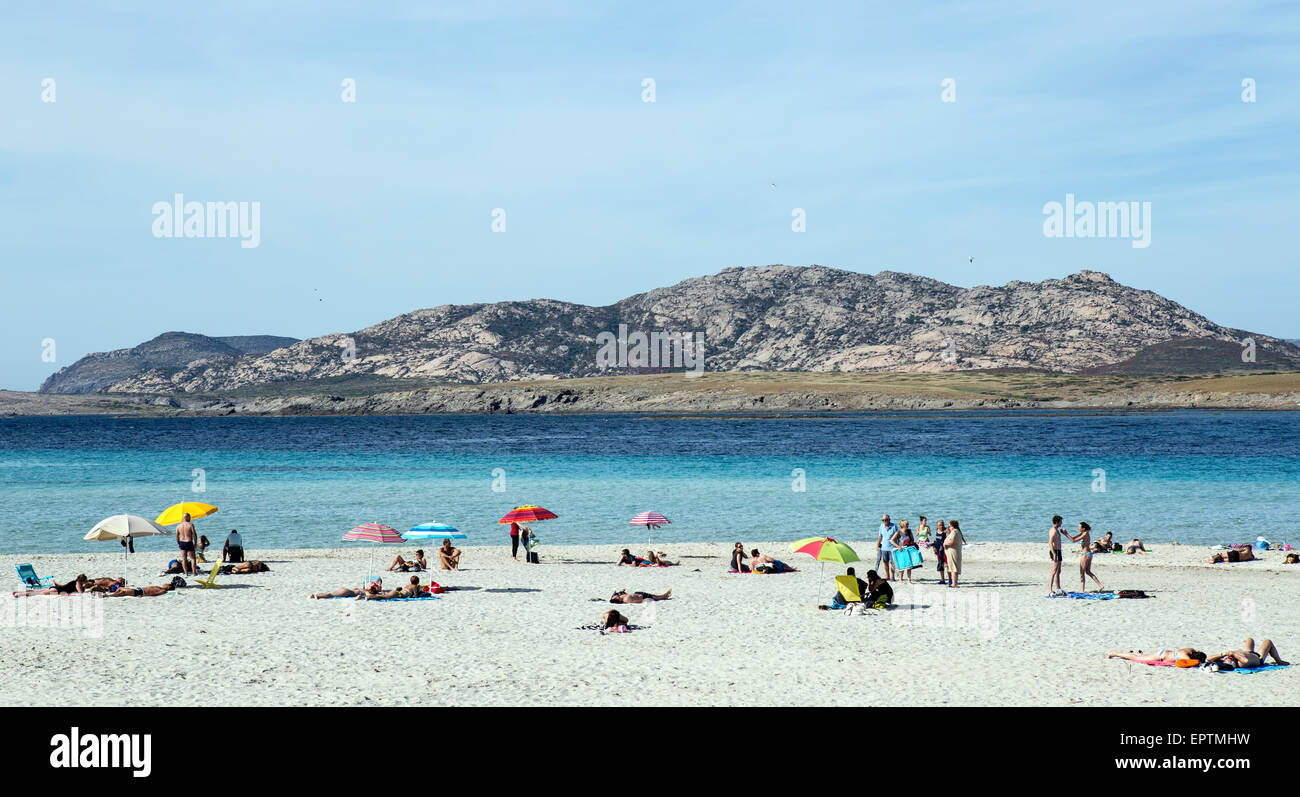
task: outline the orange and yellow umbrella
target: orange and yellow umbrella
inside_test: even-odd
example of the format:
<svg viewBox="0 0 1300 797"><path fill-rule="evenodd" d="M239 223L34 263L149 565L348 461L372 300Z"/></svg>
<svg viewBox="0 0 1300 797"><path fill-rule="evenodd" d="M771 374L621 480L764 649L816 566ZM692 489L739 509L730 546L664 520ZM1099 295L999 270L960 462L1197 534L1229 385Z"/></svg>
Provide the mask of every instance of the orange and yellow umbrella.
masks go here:
<svg viewBox="0 0 1300 797"><path fill-rule="evenodd" d="M168 526L182 522L184 514L189 514L193 520L209 516L217 512L219 507L199 502L183 502L174 505L165 510L156 518L155 522L161 525Z"/></svg>

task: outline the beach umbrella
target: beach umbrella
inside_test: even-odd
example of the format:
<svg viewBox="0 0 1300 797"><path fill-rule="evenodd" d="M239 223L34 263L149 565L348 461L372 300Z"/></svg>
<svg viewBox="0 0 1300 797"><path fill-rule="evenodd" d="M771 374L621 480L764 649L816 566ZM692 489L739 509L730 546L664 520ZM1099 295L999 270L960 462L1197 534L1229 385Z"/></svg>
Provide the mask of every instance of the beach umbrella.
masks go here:
<svg viewBox="0 0 1300 797"><path fill-rule="evenodd" d="M413 527L404 534L407 539L445 539L461 540L468 539L466 534L447 524L435 523L425 523Z"/></svg>
<svg viewBox="0 0 1300 797"><path fill-rule="evenodd" d="M661 514L647 511L639 514L630 521L630 525L639 525L646 526L648 530L652 530L657 529L660 525L672 523L671 521ZM647 544L649 547L651 538L648 532Z"/></svg>
<svg viewBox="0 0 1300 797"><path fill-rule="evenodd" d="M499 524L519 523L525 524L530 522L557 518L556 514L542 507L535 505L522 505L514 508L499 520ZM526 538L525 547L526 553L530 554L538 543L535 535L530 528L525 526Z"/></svg>
<svg viewBox="0 0 1300 797"><path fill-rule="evenodd" d="M367 579L373 571L373 557L376 543L401 543L406 541L393 527L372 522L355 527L343 536L344 541L368 541L372 543L369 566L367 573ZM366 582L363 581L363 589Z"/></svg>
<svg viewBox="0 0 1300 797"><path fill-rule="evenodd" d="M84 538L88 541L124 541L130 538L165 535L170 535L170 531L158 523L136 515L121 514L106 518L94 525ZM125 569L129 547L124 547L124 577L126 576Z"/></svg>
<svg viewBox="0 0 1300 797"><path fill-rule="evenodd" d="M166 509L156 518L155 522L164 526L176 525L182 522L184 514L190 514L192 521L215 514L218 510L217 506L199 502L181 502Z"/></svg>
<svg viewBox="0 0 1300 797"><path fill-rule="evenodd" d="M524 523L557 518L556 514L542 507L534 505L521 505L513 509L499 520L499 524Z"/></svg>
<svg viewBox="0 0 1300 797"><path fill-rule="evenodd" d="M819 581L824 575L824 565L827 561L845 564L861 560L853 549L847 545L828 537L814 537L800 540L790 544L790 551L797 553L801 553L809 555L819 562Z"/></svg>

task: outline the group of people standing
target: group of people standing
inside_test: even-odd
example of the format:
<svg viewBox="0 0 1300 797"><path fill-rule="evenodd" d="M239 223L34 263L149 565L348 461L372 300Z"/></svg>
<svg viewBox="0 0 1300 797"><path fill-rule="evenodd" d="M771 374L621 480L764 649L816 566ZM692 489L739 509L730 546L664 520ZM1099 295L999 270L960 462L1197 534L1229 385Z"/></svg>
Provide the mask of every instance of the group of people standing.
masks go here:
<svg viewBox="0 0 1300 797"><path fill-rule="evenodd" d="M958 520L944 521L940 519L932 530L925 516L920 516L917 528L913 530L908 519L903 519L894 525L889 514L884 514L879 528L876 543L877 554L876 571L883 570L885 580L903 580L914 584L913 572L919 565L920 557L906 556L908 565L899 567L904 557L899 556L899 552L906 549L915 549L918 553L924 547L931 548L936 558L939 584L957 588L961 570L962 548L967 543Z"/></svg>

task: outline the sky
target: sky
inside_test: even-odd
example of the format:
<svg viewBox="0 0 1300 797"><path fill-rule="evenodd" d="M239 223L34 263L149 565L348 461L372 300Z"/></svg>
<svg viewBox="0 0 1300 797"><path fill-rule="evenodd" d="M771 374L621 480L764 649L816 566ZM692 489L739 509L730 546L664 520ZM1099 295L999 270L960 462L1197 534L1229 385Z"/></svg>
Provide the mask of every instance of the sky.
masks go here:
<svg viewBox="0 0 1300 797"><path fill-rule="evenodd" d="M478 2L436 3L50 3L0 7L0 388L27 390L88 352L130 347L171 329L214 335L271 334L304 337L355 330L410 310L446 304L551 298L596 305L733 266L818 264L863 272L904 271L967 287L1056 278L1087 268L1166 296L1227 326L1299 338L1296 220L1300 215L1300 9L1287 2L919 3L845 2ZM259 203L258 246L242 246L240 237L157 237L155 207L180 193L187 201ZM1123 237L1047 237L1044 207L1071 194L1077 202L1149 203L1149 247Z"/></svg>

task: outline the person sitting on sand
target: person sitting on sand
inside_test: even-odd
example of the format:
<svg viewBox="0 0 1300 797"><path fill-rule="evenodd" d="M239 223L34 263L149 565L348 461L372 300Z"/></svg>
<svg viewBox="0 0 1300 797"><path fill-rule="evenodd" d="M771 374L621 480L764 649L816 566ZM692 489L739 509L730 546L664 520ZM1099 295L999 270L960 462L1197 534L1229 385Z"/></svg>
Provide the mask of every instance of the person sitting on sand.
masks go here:
<svg viewBox="0 0 1300 797"><path fill-rule="evenodd" d="M656 595L640 591L629 593L624 590L621 590L614 593L609 600L610 603L621 604L639 604L648 601L661 601L670 599L671 595L671 588L661 595Z"/></svg>
<svg viewBox="0 0 1300 797"><path fill-rule="evenodd" d="M1140 540L1135 538L1136 539L1131 540L1125 548L1126 554L1143 553L1147 552L1143 544Z"/></svg>
<svg viewBox="0 0 1300 797"><path fill-rule="evenodd" d="M651 564L648 560L632 555L627 548L621 550L619 558L616 564L619 566L632 566L637 567L648 566Z"/></svg>
<svg viewBox="0 0 1300 797"><path fill-rule="evenodd" d="M206 536L200 535L199 541L196 554L196 561L200 563L207 563L205 556L206 549L210 546L210 542Z"/></svg>
<svg viewBox="0 0 1300 797"><path fill-rule="evenodd" d="M1190 647L1173 649L1161 649L1156 654L1146 653L1140 650L1123 652L1115 651L1108 654L1107 658L1119 658L1135 662L1146 663L1161 662L1174 663L1178 661L1194 661L1198 664L1203 663L1207 658L1205 653Z"/></svg>
<svg viewBox="0 0 1300 797"><path fill-rule="evenodd" d="M1112 532L1107 532L1103 537L1092 542L1090 548L1093 553L1108 553L1113 551L1114 547Z"/></svg>
<svg viewBox="0 0 1300 797"><path fill-rule="evenodd" d="M440 563L441 569L446 570L459 570L459 561L461 554L460 549L453 547L450 538L445 538L443 544L437 551Z"/></svg>
<svg viewBox="0 0 1300 797"><path fill-rule="evenodd" d="M259 560L250 560L252 561L238 563L230 567L230 573L235 574L249 574L254 573L269 572L270 568L264 563Z"/></svg>
<svg viewBox="0 0 1300 797"><path fill-rule="evenodd" d="M602 616L602 622L604 629L617 633L623 633L629 631L630 620L616 610L611 609L604 612Z"/></svg>
<svg viewBox="0 0 1300 797"><path fill-rule="evenodd" d="M736 542L730 556L730 572L745 573L751 572L749 568L743 561L746 557L742 542Z"/></svg>
<svg viewBox="0 0 1300 797"><path fill-rule="evenodd" d="M678 564L670 561L663 558L664 554L663 552L648 551L646 558L652 566L667 567L675 566Z"/></svg>
<svg viewBox="0 0 1300 797"><path fill-rule="evenodd" d="M750 561L753 571L757 573L781 573L786 572L789 568L786 564L768 555L760 554L759 550L756 548L752 550Z"/></svg>
<svg viewBox="0 0 1300 797"><path fill-rule="evenodd" d="M413 571L417 572L427 570L427 563L422 549L416 549L415 556L412 560L406 560L400 555L396 556L393 562L387 570L390 571L409 572Z"/></svg>
<svg viewBox="0 0 1300 797"><path fill-rule="evenodd" d="M889 582L879 577L875 570L870 570L867 574L868 591L864 595L864 604L874 609L883 609L893 602L893 590Z"/></svg>
<svg viewBox="0 0 1300 797"><path fill-rule="evenodd" d="M21 597L39 595L49 595L83 593L87 591L89 582L85 574L80 574L73 580L61 585L56 583L51 587L36 589L29 589L12 592L14 597Z"/></svg>
<svg viewBox="0 0 1300 797"><path fill-rule="evenodd" d="M1259 651L1256 652L1253 638L1246 638L1243 649L1229 651L1206 659L1206 664L1226 665L1231 668L1250 669L1263 666L1271 655L1276 665L1288 665L1286 661L1282 660L1276 646L1268 639L1264 640Z"/></svg>
<svg viewBox="0 0 1300 797"><path fill-rule="evenodd" d="M176 588L171 582L160 586L130 587L122 587L105 595L106 598L125 597L153 597L160 596Z"/></svg>
<svg viewBox="0 0 1300 797"><path fill-rule="evenodd" d="M1229 563L1251 561L1257 559L1254 555L1252 546L1248 544L1241 549L1229 549L1225 551L1216 552L1202 561L1207 563Z"/></svg>

